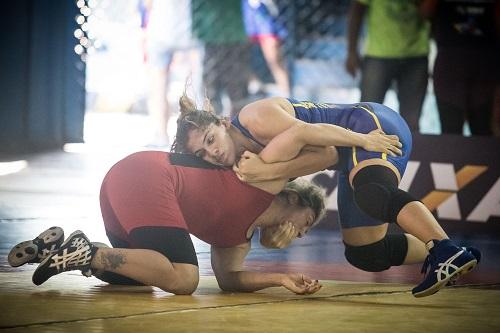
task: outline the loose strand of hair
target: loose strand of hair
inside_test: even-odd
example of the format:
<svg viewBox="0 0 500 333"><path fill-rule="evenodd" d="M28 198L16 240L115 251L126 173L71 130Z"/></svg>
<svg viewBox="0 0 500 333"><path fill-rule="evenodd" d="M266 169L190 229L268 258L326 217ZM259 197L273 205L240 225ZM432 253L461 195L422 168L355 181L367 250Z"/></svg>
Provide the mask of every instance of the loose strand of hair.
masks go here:
<svg viewBox="0 0 500 333"><path fill-rule="evenodd" d="M190 112L195 111L197 108L196 101L188 96L187 92L190 87L192 87L192 80L190 75L186 80L184 90L182 95L179 99L179 104L181 116L182 117L189 113Z"/></svg>

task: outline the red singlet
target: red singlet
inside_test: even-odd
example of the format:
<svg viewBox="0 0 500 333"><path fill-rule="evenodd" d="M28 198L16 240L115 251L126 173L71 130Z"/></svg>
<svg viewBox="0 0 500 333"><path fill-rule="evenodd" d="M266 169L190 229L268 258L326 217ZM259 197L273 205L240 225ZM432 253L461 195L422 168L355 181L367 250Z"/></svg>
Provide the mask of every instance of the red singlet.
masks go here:
<svg viewBox="0 0 500 333"><path fill-rule="evenodd" d="M175 227L185 229L203 241L218 247L231 247L247 242L246 234L249 226L269 207L275 196L240 181L231 169L209 169L189 166L173 165L170 161L171 154L165 152L143 151L131 155L116 163L107 174L102 184L100 196L101 209L106 230L118 238L128 241L128 235L135 227L154 226Z"/></svg>

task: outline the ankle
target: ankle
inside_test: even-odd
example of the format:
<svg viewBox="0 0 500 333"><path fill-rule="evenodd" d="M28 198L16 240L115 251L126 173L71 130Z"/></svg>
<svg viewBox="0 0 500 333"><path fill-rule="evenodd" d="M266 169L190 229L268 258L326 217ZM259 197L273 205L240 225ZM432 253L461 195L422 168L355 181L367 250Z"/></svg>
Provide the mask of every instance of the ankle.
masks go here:
<svg viewBox="0 0 500 333"><path fill-rule="evenodd" d="M102 262L102 257L106 251L106 249L101 248L94 246L91 251L91 258L90 267L91 269L100 270L102 269L102 265L98 264Z"/></svg>
<svg viewBox="0 0 500 333"><path fill-rule="evenodd" d="M426 242L425 241L425 246L427 250L428 251L429 251L440 242L444 240L450 240L447 238L444 238L440 239L432 239Z"/></svg>

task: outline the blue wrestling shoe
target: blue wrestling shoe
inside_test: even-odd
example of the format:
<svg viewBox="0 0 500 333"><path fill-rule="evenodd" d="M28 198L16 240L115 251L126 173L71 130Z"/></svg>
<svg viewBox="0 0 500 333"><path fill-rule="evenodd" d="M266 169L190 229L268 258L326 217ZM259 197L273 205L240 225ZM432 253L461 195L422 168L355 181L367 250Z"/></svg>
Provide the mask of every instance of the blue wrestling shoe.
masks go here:
<svg viewBox="0 0 500 333"><path fill-rule="evenodd" d="M53 276L63 272L74 270L81 270L83 275L87 276L91 276L90 264L97 249L88 239L84 233L79 230L77 230L70 235L61 245L57 252L52 254L42 261L33 274L32 280L34 284L39 285L43 283Z"/></svg>
<svg viewBox="0 0 500 333"><path fill-rule="evenodd" d="M432 295L449 283L453 284L458 276L467 273L475 267L480 259L481 255L480 251L474 248L462 248L455 245L450 240L446 239L441 241L433 240L434 246L431 248L422 268L422 273L427 273L427 275L422 283L412 289L412 294L416 297L423 297Z"/></svg>
<svg viewBox="0 0 500 333"><path fill-rule="evenodd" d="M62 228L54 226L54 227L49 228L32 240L24 241L14 246L10 251L8 255L8 263L13 267L17 267L29 263L39 263L51 254L55 253L64 241L64 232Z"/></svg>
<svg viewBox="0 0 500 333"><path fill-rule="evenodd" d="M468 251L476 258L477 262L477 264L479 264L481 259L481 252L477 249L473 247L462 247L462 249ZM458 274L451 278L446 285L447 286L454 286L457 282L461 274Z"/></svg>
<svg viewBox="0 0 500 333"><path fill-rule="evenodd" d="M481 260L481 252L477 249L473 247L462 247L462 249L469 251L476 259L477 260L477 264L479 264Z"/></svg>

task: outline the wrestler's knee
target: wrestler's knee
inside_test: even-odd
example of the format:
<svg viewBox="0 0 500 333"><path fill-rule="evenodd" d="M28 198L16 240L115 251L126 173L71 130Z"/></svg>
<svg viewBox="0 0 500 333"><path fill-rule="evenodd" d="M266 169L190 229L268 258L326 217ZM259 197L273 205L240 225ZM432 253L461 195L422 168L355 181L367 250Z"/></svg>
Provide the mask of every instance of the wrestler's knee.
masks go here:
<svg viewBox="0 0 500 333"><path fill-rule="evenodd" d="M398 266L403 263L407 253L408 247L406 236L403 234L396 234L392 235L386 235L383 239L371 244L360 246L352 246L345 243L345 256L348 262L359 269L370 272L378 272L386 270L393 266Z"/></svg>
<svg viewBox="0 0 500 333"><path fill-rule="evenodd" d="M174 274L166 278L167 280L166 285L167 289L161 288L167 291L173 293L177 295L189 295L193 293L197 288L199 281L199 272L198 267L194 265L188 264L173 263L174 269Z"/></svg>
<svg viewBox="0 0 500 333"><path fill-rule="evenodd" d="M360 170L354 177L353 182L354 190L353 190L355 202L361 210L371 217L384 222L397 223L397 217L405 205L411 202L417 201L415 198L406 192L399 189L396 175L389 169L383 166L377 165L371 165Z"/></svg>

